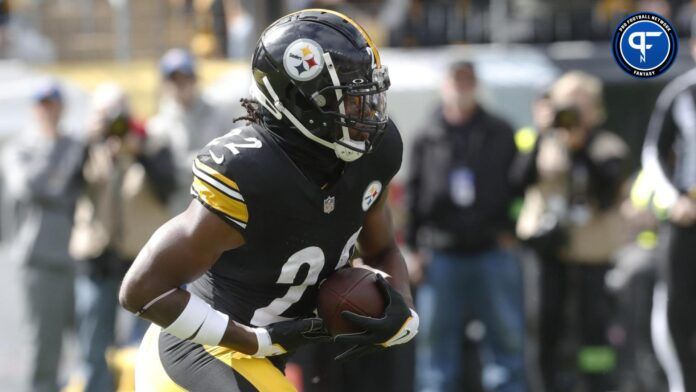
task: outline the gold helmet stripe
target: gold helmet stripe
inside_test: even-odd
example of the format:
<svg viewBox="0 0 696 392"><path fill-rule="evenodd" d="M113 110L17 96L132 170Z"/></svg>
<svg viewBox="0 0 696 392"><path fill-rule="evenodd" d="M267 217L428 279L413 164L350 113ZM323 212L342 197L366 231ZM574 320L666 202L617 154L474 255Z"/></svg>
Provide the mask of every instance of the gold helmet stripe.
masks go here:
<svg viewBox="0 0 696 392"><path fill-rule="evenodd" d="M300 11L294 12L286 16L287 17L300 13L309 11L329 13L345 20L358 30L361 34L371 49L374 57L376 67L381 69L381 64L380 55L376 45L374 43L371 38L362 26L346 15L336 11L324 9L314 8L312 9L305 9Z"/></svg>

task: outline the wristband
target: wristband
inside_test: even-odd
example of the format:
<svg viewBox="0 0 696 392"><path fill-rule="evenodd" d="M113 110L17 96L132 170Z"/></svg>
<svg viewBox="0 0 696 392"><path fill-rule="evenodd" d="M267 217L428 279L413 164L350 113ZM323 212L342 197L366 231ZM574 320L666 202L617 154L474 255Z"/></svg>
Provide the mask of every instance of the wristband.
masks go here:
<svg viewBox="0 0 696 392"><path fill-rule="evenodd" d="M189 300L186 306L174 322L162 330L181 339L189 339L201 326L205 320L211 305L209 305L199 297L191 293Z"/></svg>
<svg viewBox="0 0 696 392"><path fill-rule="evenodd" d="M258 349L256 353L252 354L253 357L265 357L278 355L285 354L287 351L283 349L280 345L273 344L272 340L268 332L265 328L252 328L257 337Z"/></svg>
<svg viewBox="0 0 696 392"><path fill-rule="evenodd" d="M208 311L205 319L198 331L198 332L190 341L204 345L215 346L219 345L228 326L229 316L212 308L213 307L208 306Z"/></svg>

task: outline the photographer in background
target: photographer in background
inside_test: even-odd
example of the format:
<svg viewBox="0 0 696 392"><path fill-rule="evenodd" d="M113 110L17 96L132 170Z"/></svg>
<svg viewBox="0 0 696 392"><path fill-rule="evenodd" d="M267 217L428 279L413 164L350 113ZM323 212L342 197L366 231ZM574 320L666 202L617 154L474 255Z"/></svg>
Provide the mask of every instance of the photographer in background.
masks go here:
<svg viewBox="0 0 696 392"><path fill-rule="evenodd" d="M78 337L83 356L83 375L86 391L108 392L114 390L114 383L105 361L105 351L114 343L118 288L127 268L146 241L158 226L168 219L166 204L169 193L175 188L174 168L170 151L164 147L156 149L149 145L144 128L132 118L127 98L123 90L113 83L99 85L94 92L87 132L90 139L83 171L87 193L78 201L75 216L75 224L70 245L71 254L79 261L79 274L76 282L78 326Z"/></svg>
<svg viewBox="0 0 696 392"><path fill-rule="evenodd" d="M565 74L552 86L549 97L554 108L553 124L550 129L540 135L533 154L529 155L527 172L532 184L527 190L517 226L517 234L537 251L541 260L540 271L541 288L540 299L540 366L546 391L568 391L576 387L574 377L562 373L558 365L564 362L557 351L563 344L570 326L576 326L579 343L572 362L578 365L585 391L604 391L612 389L610 375L614 367L615 355L608 342L608 328L612 310L610 298L605 287L605 274L609 270L611 257L623 242L618 202L619 190L624 180L624 164L629 150L623 141L613 134L599 128L605 117L602 99L602 84L597 78L581 72L574 71ZM570 319L565 321L568 304L577 304Z"/></svg>

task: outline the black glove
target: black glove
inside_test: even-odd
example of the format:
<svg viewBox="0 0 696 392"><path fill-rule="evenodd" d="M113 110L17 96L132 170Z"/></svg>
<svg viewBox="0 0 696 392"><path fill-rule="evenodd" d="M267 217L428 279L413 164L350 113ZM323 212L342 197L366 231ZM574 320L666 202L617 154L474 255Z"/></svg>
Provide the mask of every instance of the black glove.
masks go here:
<svg viewBox="0 0 696 392"><path fill-rule="evenodd" d="M363 332L337 335L333 341L356 344L335 358L340 361L354 359L367 353L408 342L417 334L419 321L418 314L407 306L403 298L379 273L376 280L380 290L384 296L387 304L384 316L380 318L365 317L349 311L344 311L340 314L344 319L361 328Z"/></svg>
<svg viewBox="0 0 696 392"><path fill-rule="evenodd" d="M258 351L252 356L257 357L264 357L284 354L295 350L301 346L307 344L331 341L331 336L325 328L322 319L318 318L309 318L307 319L302 319L279 322L262 328L254 328L258 342Z"/></svg>

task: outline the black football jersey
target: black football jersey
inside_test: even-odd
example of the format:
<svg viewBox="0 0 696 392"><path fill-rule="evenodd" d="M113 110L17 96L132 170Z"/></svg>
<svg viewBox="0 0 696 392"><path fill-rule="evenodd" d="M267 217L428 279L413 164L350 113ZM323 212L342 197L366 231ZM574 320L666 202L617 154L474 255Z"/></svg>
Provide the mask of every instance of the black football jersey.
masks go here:
<svg viewBox="0 0 696 392"><path fill-rule="evenodd" d="M248 325L263 326L288 319L311 316L315 309L318 284L335 270L346 265L353 251L367 211L387 189L388 183L400 168L403 145L395 124L390 123L381 142L374 151L346 165L341 177L331 186L323 189L304 176L264 127L255 125L239 128L213 141L201 150L193 165L194 178L191 191L195 198L242 233L246 241L242 247L225 252L208 272L190 285L189 289L235 320Z"/></svg>

